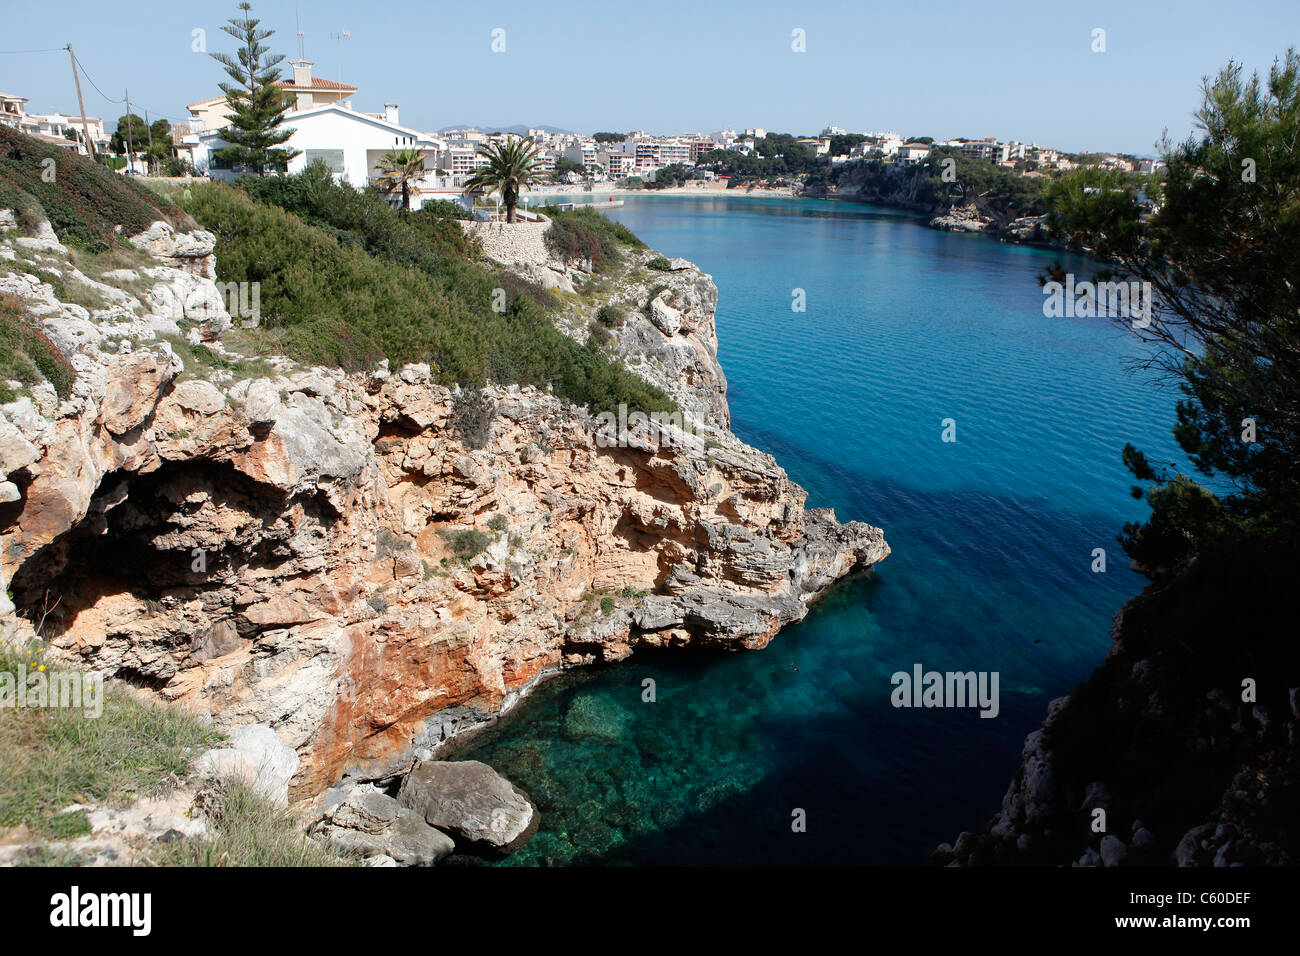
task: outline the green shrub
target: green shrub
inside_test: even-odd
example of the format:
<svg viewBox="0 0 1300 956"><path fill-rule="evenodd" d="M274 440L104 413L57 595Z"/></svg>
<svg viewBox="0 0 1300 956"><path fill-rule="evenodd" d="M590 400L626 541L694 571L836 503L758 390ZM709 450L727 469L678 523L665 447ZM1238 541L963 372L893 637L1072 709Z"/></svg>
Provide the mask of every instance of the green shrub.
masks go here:
<svg viewBox="0 0 1300 956"><path fill-rule="evenodd" d="M613 338L609 330L601 324L597 320L593 320L588 327L589 335L586 343L589 348L595 350L605 349L613 343Z"/></svg>
<svg viewBox="0 0 1300 956"><path fill-rule="evenodd" d="M477 529L470 529L451 533L447 537L450 548L455 556L464 560L470 559L486 550L490 543L490 538L486 533Z"/></svg>
<svg viewBox="0 0 1300 956"><path fill-rule="evenodd" d="M601 609L604 614L608 614L613 611L616 603L613 597L606 596L602 598L600 603Z"/></svg>
<svg viewBox="0 0 1300 956"><path fill-rule="evenodd" d="M44 333L28 321L22 300L15 295L0 295L0 379L15 379L26 385L34 385L45 379L52 385L60 399L67 399L77 375L70 363ZM6 387L4 391L9 395L0 395L0 400L13 401L13 392Z"/></svg>
<svg viewBox="0 0 1300 956"><path fill-rule="evenodd" d="M496 407L490 396L481 390L467 389L459 392L453 399L451 414L451 424L453 429L467 447L474 449L486 448L491 436L491 427L496 415Z"/></svg>
<svg viewBox="0 0 1300 956"><path fill-rule="evenodd" d="M496 514L487 523L488 528L494 532L503 533L508 530L508 520L504 514Z"/></svg>
<svg viewBox="0 0 1300 956"><path fill-rule="evenodd" d="M643 411L673 407L659 389L583 347L558 330L546 308L556 300L533 284L475 261L474 246L455 221L431 215L403 214L369 193L360 193L311 169L302 175L241 180L241 189L219 183L193 186L185 208L217 236L219 280L260 282L261 326L245 331L255 352L257 340L269 340L296 360L354 370L370 368L383 356L396 365L428 361L438 384L480 387L490 381L553 388L558 397L602 412L622 405ZM491 308L501 287L508 293L507 309L500 314Z"/></svg>
<svg viewBox="0 0 1300 956"><path fill-rule="evenodd" d="M647 262L647 267L654 270L661 271L671 271L672 267L671 262L666 258L660 255L652 258Z"/></svg>
<svg viewBox="0 0 1300 956"><path fill-rule="evenodd" d="M582 222L565 218L555 218L543 236L546 247L557 258L566 263L587 261L593 270L598 270L617 254L613 243L608 237L594 231Z"/></svg>
<svg viewBox="0 0 1300 956"><path fill-rule="evenodd" d="M458 203L448 200L426 200L421 207L413 216L446 219L473 220L473 214L463 206Z"/></svg>
<svg viewBox="0 0 1300 956"><path fill-rule="evenodd" d="M154 221L163 220L182 227L189 221L182 211L141 186L72 151L0 126L0 208L14 208L23 227L28 230L42 218L47 218L62 242L95 250L107 249L116 242L115 227L119 225L128 236L142 232ZM41 174L49 168L54 174L52 183Z"/></svg>
<svg viewBox="0 0 1300 956"><path fill-rule="evenodd" d="M600 307L596 314L596 321L603 327L611 329L622 324L624 320L624 314L622 310L611 304L605 304Z"/></svg>

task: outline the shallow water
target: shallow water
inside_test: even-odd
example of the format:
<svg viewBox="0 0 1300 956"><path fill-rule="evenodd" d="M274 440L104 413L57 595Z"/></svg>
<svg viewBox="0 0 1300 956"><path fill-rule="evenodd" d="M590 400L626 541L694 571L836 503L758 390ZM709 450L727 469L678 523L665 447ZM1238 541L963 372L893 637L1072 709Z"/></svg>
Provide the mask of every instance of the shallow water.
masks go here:
<svg viewBox="0 0 1300 956"><path fill-rule="evenodd" d="M565 676L546 685L464 757L482 758L530 793L542 810L542 829L507 865L582 863L921 863L927 850L988 819L1017 768L1023 737L1041 721L1048 701L1067 692L1103 660L1111 615L1143 585L1114 541L1121 524L1144 514L1119 457L1126 440L1162 459L1182 461L1170 435L1175 397L1124 371L1138 344L1102 319L1044 319L1037 274L1058 255L973 236L940 233L887 209L814 201L638 197L609 213L667 256L685 256L713 275L720 291L718 330L736 435L771 453L809 493L809 504L882 526L895 553L868 578L844 583L762 652L639 654L617 666ZM985 720L973 709L895 709L889 676L916 663L938 671L997 671L1001 712ZM1094 547L1107 551L1107 573L1091 571ZM940 440L946 418L956 420L956 443ZM656 681L656 702L641 701L645 678ZM806 833L791 832L795 809L806 812ZM791 311L796 288L805 291L806 312Z"/></svg>

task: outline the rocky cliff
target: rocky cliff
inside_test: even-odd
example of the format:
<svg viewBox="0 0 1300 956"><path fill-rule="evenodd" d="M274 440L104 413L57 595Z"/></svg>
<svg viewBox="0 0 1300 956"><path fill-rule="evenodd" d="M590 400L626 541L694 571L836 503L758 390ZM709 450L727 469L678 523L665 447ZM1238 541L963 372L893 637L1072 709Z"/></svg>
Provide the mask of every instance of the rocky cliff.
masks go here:
<svg viewBox="0 0 1300 956"><path fill-rule="evenodd" d="M1300 661L1291 625L1300 609L1294 586L1295 554L1242 547L1232 553L1203 558L1171 580L1159 579L1116 614L1112 628L1113 643L1105 663L1070 695L1052 702L1045 722L1025 740L1022 762L997 813L985 826L937 849L933 862L963 865L1014 864L1097 866L1146 865L1295 865L1300 858L1296 827L1300 814Z"/></svg>
<svg viewBox="0 0 1300 956"><path fill-rule="evenodd" d="M17 297L75 367L77 382L64 400L45 384L0 408L0 470L8 492L0 509L0 565L16 606L3 609L8 634L46 639L53 657L116 676L165 699L211 714L220 728L265 723L301 757L290 793L305 799L343 778L388 780L503 713L547 675L569 667L623 658L639 646L715 645L759 649L839 577L882 560L890 551L879 529L805 507L805 494L771 458L730 435L713 319L716 288L693 267L646 278L644 304L635 277L618 290L628 315L615 346L627 365L686 400L698 429L620 427L612 440L590 413L537 390L499 385L474 394L438 387L422 365L354 375L270 358L249 359L228 348L232 323L212 282L214 241L208 233L177 234L160 222L133 242L150 260L92 279L77 271L55 236L0 235L0 293ZM84 306L60 297L38 271L95 300Z"/></svg>

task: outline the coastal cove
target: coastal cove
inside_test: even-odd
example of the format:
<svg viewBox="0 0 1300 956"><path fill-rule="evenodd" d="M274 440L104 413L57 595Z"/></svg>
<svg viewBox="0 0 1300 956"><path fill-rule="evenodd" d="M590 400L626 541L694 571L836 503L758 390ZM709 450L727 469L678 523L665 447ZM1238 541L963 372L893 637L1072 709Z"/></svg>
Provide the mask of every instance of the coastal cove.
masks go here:
<svg viewBox="0 0 1300 956"><path fill-rule="evenodd" d="M1138 343L1101 319L1045 319L1037 276L1058 255L975 236L943 233L899 211L840 202L740 197L625 196L626 206L606 212L665 255L688 257L718 283L719 357L728 378L733 431L745 441L774 455L815 506L884 527L895 553L870 576L844 582L762 652L638 654L618 665L554 678L458 757L484 760L525 790L542 810L541 831L507 865L539 863L921 863L930 847L988 818L1017 768L1023 738L1042 721L1048 702L1074 688L1105 656L1110 617L1143 586L1114 540L1120 525L1143 514L1119 455L1128 441L1165 460L1182 460L1169 434L1175 399L1124 370ZM980 719L977 709L891 707L891 673L923 669L999 673L1000 705L996 719ZM1106 573L1092 571L1096 547L1108 554ZM791 831L794 811L806 811L807 832ZM942 441L943 420L955 421L957 442ZM800 290L807 311L791 310Z"/></svg>

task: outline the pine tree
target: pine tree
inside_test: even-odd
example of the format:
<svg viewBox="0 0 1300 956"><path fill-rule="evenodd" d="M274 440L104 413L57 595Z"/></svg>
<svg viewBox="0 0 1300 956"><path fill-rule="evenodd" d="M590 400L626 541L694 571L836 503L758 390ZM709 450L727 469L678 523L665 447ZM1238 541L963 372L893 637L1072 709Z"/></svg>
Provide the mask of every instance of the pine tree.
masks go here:
<svg viewBox="0 0 1300 956"><path fill-rule="evenodd" d="M284 172L288 162L299 152L278 147L289 139L294 130L280 128L281 119L291 104L277 83L279 76L278 64L284 60L284 55L273 55L262 42L274 34L273 30L259 29L260 21L251 17L251 5L246 2L239 4L243 19L231 19L221 29L241 43L235 57L225 53L209 54L224 66L233 83L220 83L232 115L222 135L230 145L214 151L215 158L237 169L249 169L261 177L269 166Z"/></svg>

